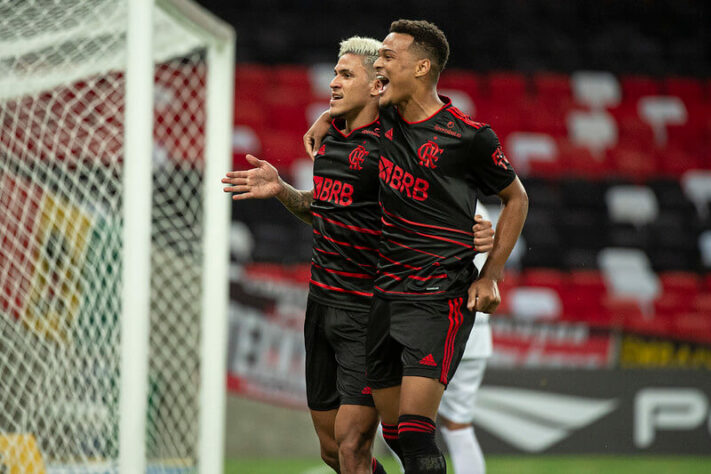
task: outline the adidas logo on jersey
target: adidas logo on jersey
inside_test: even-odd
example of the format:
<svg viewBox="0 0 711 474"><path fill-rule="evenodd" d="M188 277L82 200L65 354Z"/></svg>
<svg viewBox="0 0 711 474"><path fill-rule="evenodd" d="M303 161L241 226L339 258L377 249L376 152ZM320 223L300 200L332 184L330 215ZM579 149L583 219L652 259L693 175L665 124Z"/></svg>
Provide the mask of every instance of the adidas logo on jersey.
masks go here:
<svg viewBox="0 0 711 474"><path fill-rule="evenodd" d="M419 364L423 365L436 367L437 365L432 355L433 354L429 354L423 358L419 361Z"/></svg>
<svg viewBox="0 0 711 474"><path fill-rule="evenodd" d="M388 139L392 141L393 139L393 130L391 127L385 134L385 135Z"/></svg>

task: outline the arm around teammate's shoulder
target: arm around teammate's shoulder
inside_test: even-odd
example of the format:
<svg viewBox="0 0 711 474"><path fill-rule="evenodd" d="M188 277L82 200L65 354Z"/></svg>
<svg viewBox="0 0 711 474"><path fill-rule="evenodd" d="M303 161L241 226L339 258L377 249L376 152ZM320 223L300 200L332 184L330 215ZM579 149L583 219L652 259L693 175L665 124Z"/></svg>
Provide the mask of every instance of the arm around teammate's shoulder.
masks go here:
<svg viewBox="0 0 711 474"><path fill-rule="evenodd" d="M307 153L313 160L323 140L327 134L332 121L329 111L327 110L320 115L319 117L312 125L303 137L304 146Z"/></svg>

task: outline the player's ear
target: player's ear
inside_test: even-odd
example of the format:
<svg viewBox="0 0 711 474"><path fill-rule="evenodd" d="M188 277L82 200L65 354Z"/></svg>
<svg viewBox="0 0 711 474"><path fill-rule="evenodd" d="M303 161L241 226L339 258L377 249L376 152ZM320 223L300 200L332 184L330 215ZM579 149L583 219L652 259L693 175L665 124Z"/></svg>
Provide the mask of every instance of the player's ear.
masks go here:
<svg viewBox="0 0 711 474"><path fill-rule="evenodd" d="M429 58L424 58L417 61L415 72L415 76L418 78L428 75L431 69L431 62Z"/></svg>
<svg viewBox="0 0 711 474"><path fill-rule="evenodd" d="M375 97L380 95L379 90L380 92L381 86L382 86L381 81L376 78L375 78L370 82L370 86L369 93L371 97Z"/></svg>

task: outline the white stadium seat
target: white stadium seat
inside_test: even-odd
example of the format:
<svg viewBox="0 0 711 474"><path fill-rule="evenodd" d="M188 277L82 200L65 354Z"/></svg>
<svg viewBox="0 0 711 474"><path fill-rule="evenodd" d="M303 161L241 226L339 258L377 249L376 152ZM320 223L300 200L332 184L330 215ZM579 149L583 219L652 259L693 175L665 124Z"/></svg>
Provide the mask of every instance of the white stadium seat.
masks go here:
<svg viewBox="0 0 711 474"><path fill-rule="evenodd" d="M510 290L508 296L512 313L514 317L527 320L553 320L560 316L562 309L562 305L560 297L556 291L550 288L538 287L519 287Z"/></svg>
<svg viewBox="0 0 711 474"><path fill-rule="evenodd" d="M667 131L666 127L669 125L684 125L687 121L687 111L684 103L680 98L673 96L646 96L640 98L638 102L638 115L653 128L655 139L658 145L665 145L667 141Z"/></svg>
<svg viewBox="0 0 711 474"><path fill-rule="evenodd" d="M650 187L644 186L623 185L625 186L615 186L608 189L605 196L609 217L614 222L630 223L637 226L647 224L654 221L658 217L659 211L659 207L656 196Z"/></svg>
<svg viewBox="0 0 711 474"><path fill-rule="evenodd" d="M707 170L689 170L682 176L681 181L682 187L688 199L694 203L700 216L706 218L709 211L708 205L711 200L711 171Z"/></svg>
<svg viewBox="0 0 711 474"><path fill-rule="evenodd" d="M637 249L617 248L605 248L598 253L598 263L605 281L608 291L612 296L637 300L644 306L649 304L660 295L661 287L659 279L652 269L647 255L642 251Z"/></svg>
<svg viewBox="0 0 711 474"><path fill-rule="evenodd" d="M573 111L568 114L567 119L568 134L570 139L574 144L586 147L595 155L602 155L607 148L614 147L618 141L618 128L615 120L609 113L602 111L595 111L591 112L581 111Z"/></svg>
<svg viewBox="0 0 711 474"><path fill-rule="evenodd" d="M529 170L529 162L534 161L554 162L557 158L558 152L557 145L553 137L544 133L514 132L507 137L506 144L506 148L513 165L519 174L526 175Z"/></svg>
<svg viewBox="0 0 711 474"><path fill-rule="evenodd" d="M620 84L616 77L611 73L607 72L587 71L580 71L572 74L571 79L571 86L574 98L577 103L588 106L593 109L613 107L619 104L621 100L621 89Z"/></svg>
<svg viewBox="0 0 711 474"><path fill-rule="evenodd" d="M261 143L258 136L251 127L243 125L236 125L233 130L232 141L232 149L233 153L245 153L256 154L261 151Z"/></svg>
<svg viewBox="0 0 711 474"><path fill-rule="evenodd" d="M699 236L699 248L703 265L708 268L711 268L711 230L707 230Z"/></svg>
<svg viewBox="0 0 711 474"><path fill-rule="evenodd" d="M476 107L474 102L470 95L463 91L455 89L442 89L437 92L442 95L450 98L454 105L466 114L473 118L476 116Z"/></svg>
<svg viewBox="0 0 711 474"><path fill-rule="evenodd" d="M330 97L330 83L334 76L334 64L330 63L317 63L309 67L309 76L312 92L317 97Z"/></svg>

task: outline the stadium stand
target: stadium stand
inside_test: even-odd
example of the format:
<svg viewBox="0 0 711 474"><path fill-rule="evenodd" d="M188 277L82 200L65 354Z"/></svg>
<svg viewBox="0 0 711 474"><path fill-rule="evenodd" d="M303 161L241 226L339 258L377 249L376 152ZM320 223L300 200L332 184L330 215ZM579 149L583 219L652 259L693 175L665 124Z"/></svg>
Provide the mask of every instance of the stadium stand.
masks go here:
<svg viewBox="0 0 711 474"><path fill-rule="evenodd" d="M482 20L474 20L475 35L460 30L465 22L454 24L424 2L411 1L408 15L426 17L451 27L456 38L449 67L439 84L477 120L491 123L529 192L530 211L517 257L501 290L505 293L520 287L514 302L505 300L500 311L515 314L520 301L547 301L546 318L625 328L639 333L673 336L711 343L711 189L711 31L701 25L711 6L686 1L645 3L642 9L633 1L605 2L605 23L594 21L601 16L599 1L559 2L506 0L478 6ZM288 177L306 157L300 137L314 115L325 108L333 43L355 32L380 37L388 25L372 24L354 13L352 31L330 31L329 12L318 11L320 34L288 28L277 32L274 20L260 32L260 16L277 9L284 23L301 24L316 15L317 5L308 2L297 9L286 1L274 0L267 9L240 8L241 16L233 19L243 32L238 54L236 123L261 144L261 154ZM306 262L309 258L309 237L298 221L270 202L251 202L234 206L234 218L245 220L268 213L274 220L255 241L257 261ZM611 278L603 262L611 249L620 249L645 262L631 278ZM382 19L401 15L395 6L365 0L363 12L376 5ZM235 149L235 167L243 166L244 147ZM452 7L468 8L469 2L454 1ZM312 63L312 67L288 65L295 62ZM346 3L336 0L333 12ZM314 40L333 36L333 42ZM287 256L277 248L291 248Z"/></svg>

